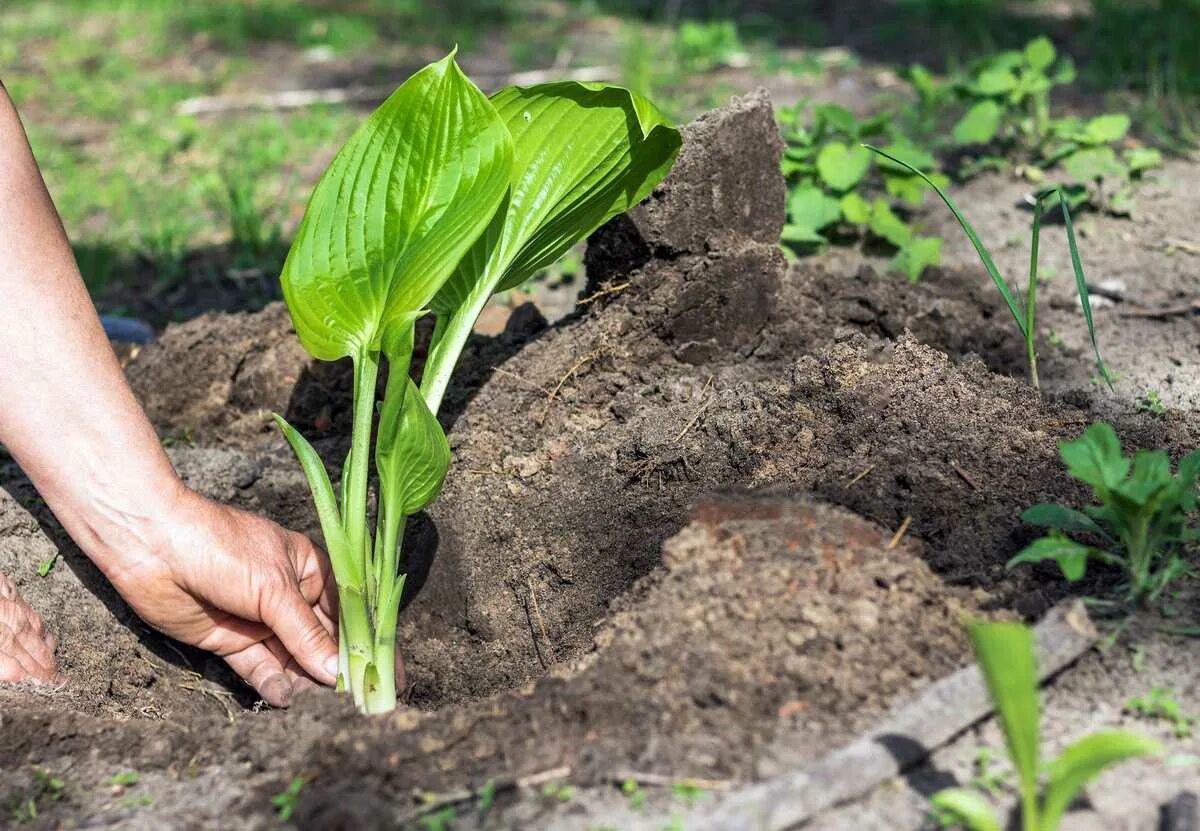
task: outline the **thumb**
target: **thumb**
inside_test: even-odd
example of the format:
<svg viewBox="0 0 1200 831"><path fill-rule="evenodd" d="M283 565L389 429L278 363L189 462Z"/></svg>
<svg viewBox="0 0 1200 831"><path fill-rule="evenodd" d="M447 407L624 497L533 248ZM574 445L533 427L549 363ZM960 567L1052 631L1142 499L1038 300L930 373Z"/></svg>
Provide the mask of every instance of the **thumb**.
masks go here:
<svg viewBox="0 0 1200 831"><path fill-rule="evenodd" d="M313 678L330 686L336 683L338 671L338 647L309 604L305 602L297 586L289 586L270 604L265 604L263 622L272 630L299 665Z"/></svg>

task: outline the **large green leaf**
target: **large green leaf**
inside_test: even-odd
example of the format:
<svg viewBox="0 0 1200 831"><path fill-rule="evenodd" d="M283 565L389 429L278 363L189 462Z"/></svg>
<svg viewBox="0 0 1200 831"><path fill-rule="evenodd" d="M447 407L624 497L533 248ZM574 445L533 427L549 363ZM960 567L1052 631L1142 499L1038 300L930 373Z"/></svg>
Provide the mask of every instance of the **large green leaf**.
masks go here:
<svg viewBox="0 0 1200 831"><path fill-rule="evenodd" d="M1049 766L1047 786L1044 795L1040 828L1049 831L1056 829L1063 814L1080 789L1111 765L1132 758L1161 752L1161 746L1157 741L1122 731L1105 731L1089 735L1067 747Z"/></svg>
<svg viewBox="0 0 1200 831"><path fill-rule="evenodd" d="M1105 422L1097 422L1086 429L1081 437L1075 440L1061 443L1059 447L1060 455L1066 465L1071 476L1080 481L1091 486L1101 495L1115 487L1128 475L1131 465L1130 460L1122 455L1120 441L1112 427Z"/></svg>
<svg viewBox="0 0 1200 831"><path fill-rule="evenodd" d="M1039 708L1037 694L1037 679L1031 630L1022 624L1011 622L976 622L969 629L975 653L998 714L1012 761L1018 775L1023 801L1027 802L1036 795L1039 758Z"/></svg>
<svg viewBox="0 0 1200 831"><path fill-rule="evenodd" d="M870 153L862 146L851 146L835 141L824 145L817 156L816 164L818 173L823 181L833 190L841 192L851 189L866 175L870 167L872 158Z"/></svg>
<svg viewBox="0 0 1200 831"><path fill-rule="evenodd" d="M680 133L642 96L613 85L572 82L555 82L529 87L510 87L499 92L490 99L513 137L515 148L513 184L503 219L492 224L436 297L433 306L439 314L455 310L474 292L501 290L515 286L556 260L600 225L640 202L668 173L681 145Z"/></svg>
<svg viewBox="0 0 1200 831"><path fill-rule="evenodd" d="M511 182L513 141L493 105L461 71L451 55L416 72L389 97L348 140L316 186L281 275L284 294L301 342L314 356L328 361L381 346L392 328L407 326L406 316L426 305L492 218Z"/></svg>

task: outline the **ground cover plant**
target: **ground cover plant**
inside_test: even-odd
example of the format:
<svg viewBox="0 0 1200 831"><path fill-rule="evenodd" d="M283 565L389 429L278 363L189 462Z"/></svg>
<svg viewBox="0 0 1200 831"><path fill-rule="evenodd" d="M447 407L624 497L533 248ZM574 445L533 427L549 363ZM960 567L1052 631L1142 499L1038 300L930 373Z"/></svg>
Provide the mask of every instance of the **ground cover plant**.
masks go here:
<svg viewBox="0 0 1200 831"><path fill-rule="evenodd" d="M918 168L882 149L864 145L865 149L872 151L924 180L938 195L950 210L977 252L980 260L1000 294L1024 341L1029 379L1035 390L1040 390L1037 362L1037 311L1038 261L1041 225L1045 202L1057 200L1066 226L1069 251L1075 278L1076 289L1095 356L1097 370L1101 378L1111 387L1111 377L1101 356L1096 338L1088 287L1082 264L1066 195L1061 188L1049 188L1035 195L1031 234L1029 276L1023 297L1011 289L1008 282L999 271L990 253L973 227L952 200L934 180Z"/></svg>
<svg viewBox="0 0 1200 831"><path fill-rule="evenodd" d="M918 168L935 181L949 182L938 170L934 157L896 131L890 111L860 121L847 109L830 103L813 106L811 119L805 106L781 110L782 132L787 145L781 167L789 185L787 208L788 220L781 239L791 248L802 251L820 247L836 236L852 235L876 240L895 251L890 267L915 282L927 266L939 264L942 239L921 234L898 212L920 206L928 189L925 180L911 171ZM885 140L889 155L875 159L860 143L865 139ZM908 161L905 167L892 159L897 156Z"/></svg>
<svg viewBox="0 0 1200 831"><path fill-rule="evenodd" d="M1028 523L1051 530L1047 535L1034 541L1010 561L1009 566L1053 560L1070 582L1083 579L1089 560L1119 569L1124 576L1123 595L1129 603L1155 602L1172 581L1191 570L1184 555L1200 538L1194 515L1197 507L1197 478L1200 473L1200 450L1186 455L1173 473L1168 455L1162 450L1140 450L1131 458L1122 453L1121 443L1112 427L1104 422L1091 425L1078 440L1060 444L1060 455L1071 477L1091 488L1096 503L1080 511L1058 504L1040 504L1027 509L1021 517Z"/></svg>
<svg viewBox="0 0 1200 831"><path fill-rule="evenodd" d="M277 421L297 455L311 487L338 588L341 660L339 683L366 713L395 708L395 632L405 581L399 554L406 519L436 498L450 462L450 450L436 414L452 372L481 309L494 292L515 286L557 259L603 222L640 201L668 172L681 142L679 135L648 101L620 87L569 82L506 88L489 99L459 70L452 54L412 75L352 136L317 184L281 275L284 295L302 345L319 360L352 359L355 368L352 444L341 473L340 498L313 447L279 415ZM416 320L432 309L436 323L419 389L409 373ZM374 535L368 523L368 489L373 431L378 494ZM386 360L387 382L375 429L377 378Z"/></svg>
<svg viewBox="0 0 1200 831"><path fill-rule="evenodd" d="M1089 205L1118 214L1130 214L1133 209L1134 184L1148 171L1162 164L1160 151L1140 146L1124 146L1132 122L1129 115L1117 111L1086 118L1053 114L1050 99L1053 88L1072 84L1077 76L1071 59L1059 56L1049 38L1040 37L1027 43L1023 49L1001 51L975 62L941 83L923 67L909 71L926 123L937 124L939 112L962 111L951 131L954 143L966 153L962 169L964 176L985 169L1012 169L1036 185L1053 178L1059 185L1073 208Z"/></svg>
<svg viewBox="0 0 1200 831"><path fill-rule="evenodd" d="M1044 760L1041 755L1040 720L1033 633L1026 625L1011 622L975 622L969 628L973 648L1004 733L1008 754L1017 776L1021 810L1021 828L1025 831L1055 831L1064 813L1082 788L1109 766L1134 757L1157 753L1162 749L1155 741L1123 731L1096 732L1075 741L1054 759ZM936 793L930 801L943 826L960 825L974 831L998 831L1005 827L981 792L967 788L949 788Z"/></svg>

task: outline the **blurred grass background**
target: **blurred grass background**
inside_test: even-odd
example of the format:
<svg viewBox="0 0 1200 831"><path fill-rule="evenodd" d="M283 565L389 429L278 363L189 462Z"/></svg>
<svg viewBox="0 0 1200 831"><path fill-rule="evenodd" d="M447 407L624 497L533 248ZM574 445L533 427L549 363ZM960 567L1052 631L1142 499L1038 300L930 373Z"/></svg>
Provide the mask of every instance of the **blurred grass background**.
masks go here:
<svg viewBox="0 0 1200 831"><path fill-rule="evenodd" d="M1082 67L1083 94L1134 101L1143 122L1191 142L1200 92L1200 0L666 0L441 0L4 0L0 7L0 76L17 102L93 296L104 311L136 313L158 323L209 308L250 308L274 298L277 272L308 192L331 156L374 103L369 91L389 88L457 43L462 64L488 88L500 87L515 73L544 70L549 77L589 67L645 92L681 121L739 91L765 83L781 105L805 96L874 95L913 62L946 69L995 49L1021 45L1034 35L1046 33ZM180 105L200 96L267 96L291 90L351 91L351 102L284 109L233 106L211 114L187 114Z"/></svg>

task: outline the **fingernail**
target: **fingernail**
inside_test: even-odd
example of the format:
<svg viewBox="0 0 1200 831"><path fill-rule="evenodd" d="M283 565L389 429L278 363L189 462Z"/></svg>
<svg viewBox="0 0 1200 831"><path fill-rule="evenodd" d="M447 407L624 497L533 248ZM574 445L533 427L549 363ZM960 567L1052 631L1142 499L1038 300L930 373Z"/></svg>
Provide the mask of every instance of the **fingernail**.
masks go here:
<svg viewBox="0 0 1200 831"><path fill-rule="evenodd" d="M283 675L276 675L269 679L263 686L262 695L272 705L278 707L288 707L292 694L292 686Z"/></svg>
<svg viewBox="0 0 1200 831"><path fill-rule="evenodd" d="M339 661L338 656L334 655L327 659L324 665L324 667L329 677L329 683L335 683L339 673Z"/></svg>

